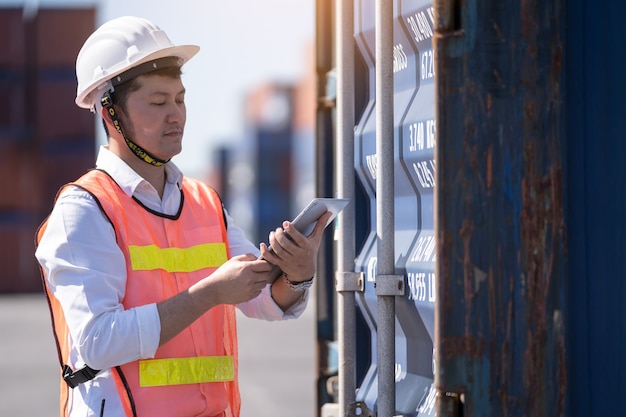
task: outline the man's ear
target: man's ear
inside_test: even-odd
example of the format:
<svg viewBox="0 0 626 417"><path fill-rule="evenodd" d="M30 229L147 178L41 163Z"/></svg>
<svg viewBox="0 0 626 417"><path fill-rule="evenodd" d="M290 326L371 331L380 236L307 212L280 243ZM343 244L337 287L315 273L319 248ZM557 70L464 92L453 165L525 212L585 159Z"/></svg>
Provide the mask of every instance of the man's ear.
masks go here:
<svg viewBox="0 0 626 417"><path fill-rule="evenodd" d="M104 106L100 106L100 115L102 118L102 120L106 120L107 123L111 123L112 124L114 122L111 122L111 115L110 117L109 112Z"/></svg>
<svg viewBox="0 0 626 417"><path fill-rule="evenodd" d="M113 136L118 135L117 129L115 127L112 119L110 113L109 115L109 110L104 107L100 107L100 115L105 126L105 128L106 132L109 137Z"/></svg>
<svg viewBox="0 0 626 417"><path fill-rule="evenodd" d="M108 113L108 110L102 106L100 106L100 115L103 120L107 125L110 129L112 127L112 123L111 118Z"/></svg>

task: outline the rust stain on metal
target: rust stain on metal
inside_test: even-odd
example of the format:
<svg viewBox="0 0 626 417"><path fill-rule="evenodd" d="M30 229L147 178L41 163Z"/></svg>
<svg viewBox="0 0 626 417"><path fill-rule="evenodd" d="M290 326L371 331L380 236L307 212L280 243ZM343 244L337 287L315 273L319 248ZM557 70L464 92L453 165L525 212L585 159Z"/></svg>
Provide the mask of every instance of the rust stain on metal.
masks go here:
<svg viewBox="0 0 626 417"><path fill-rule="evenodd" d="M524 353L524 372L523 377L524 385L528 391L528 399L527 410L533 415L541 415L545 399L545 371L549 364L550 357L546 356L546 349L555 351L552 360L560 367L559 372L564 372L565 363L557 356L559 345L563 346L563 334L556 338L555 346L549 345L549 333L554 324L548 321L549 292L554 289L554 257L563 239L562 190L560 169L552 163L544 174L537 168L537 143L529 140L524 143L524 175L521 193L522 201L521 222L522 248L522 262L526 280L526 294L525 299L528 307L527 330L527 343ZM555 399L561 411L564 399L560 397ZM559 385L559 392L565 392L565 385ZM531 125L535 121L531 118L524 120ZM534 109L533 105L527 105L525 109ZM534 111L528 111L527 115L535 115ZM567 380L560 380L561 384Z"/></svg>
<svg viewBox="0 0 626 417"><path fill-rule="evenodd" d="M435 20L435 30L440 33L446 33L454 30L454 2L441 1L439 2L435 2L433 5Z"/></svg>
<svg viewBox="0 0 626 417"><path fill-rule="evenodd" d="M524 145L525 176L522 181L522 201L521 226L523 258L523 268L526 272L526 285L528 309L527 330L523 377L524 385L528 391L529 404L528 409L533 415L540 412L540 405L543 401L543 383L542 372L545 367L545 360L543 353L546 340L545 301L544 290L547 278L544 274L545 236L545 229L547 221L544 202L545 198L545 186L539 178L539 174L535 170L535 143L528 141ZM533 108L532 104L527 103L525 107L526 111L526 122L534 122L535 113L528 110Z"/></svg>
<svg viewBox="0 0 626 417"><path fill-rule="evenodd" d="M452 297L447 296L452 292L451 288L453 284L450 269L452 248L455 242L450 236L450 232L444 229L445 230L440 230L437 236L437 259L440 260L437 264L438 268L437 272L438 280L438 292L437 296L438 304L441 305L444 311L440 315L443 321L449 316L449 312L453 307L455 303Z"/></svg>
<svg viewBox="0 0 626 417"><path fill-rule="evenodd" d="M465 218L459 234L462 242L463 252L464 301L465 309L465 333L469 334L471 330L472 312L472 300L474 295L472 283L473 283L472 276L472 271L473 267L470 250L471 246L471 238L473 230L473 224Z"/></svg>
<svg viewBox="0 0 626 417"><path fill-rule="evenodd" d="M465 336L443 337L441 338L439 348L443 357L447 359L461 356L465 356L469 358L476 358L484 356L485 346L485 342L484 338L477 338L471 335L463 335Z"/></svg>
<svg viewBox="0 0 626 417"><path fill-rule="evenodd" d="M487 191L491 191L493 183L493 145L490 145L487 152L486 159L486 179Z"/></svg>
<svg viewBox="0 0 626 417"><path fill-rule="evenodd" d="M563 216L563 190L559 144L561 140L561 91L563 56L559 25L562 12L559 0L551 7L538 0L520 0L514 34L510 29L505 5L492 12L493 19L488 21L493 32L486 43L495 58L492 67L473 62L473 52L465 51L456 92L446 91L441 96L459 95L464 111L463 125L465 136L456 138L454 144L463 146L462 157L445 168L454 173L451 187L461 192L445 196L463 207L446 214L456 216L453 228L439 231L438 249L439 280L440 321L449 324L463 312L465 321L445 329L456 333L441 333L438 338L438 352L444 360L465 358L466 374L456 375L449 380L456 384L465 383L469 397L476 390L488 390L488 403L480 404L498 415L536 417L564 414L567 385L567 356L564 332L558 324L562 271L560 263L565 246L565 228ZM515 115L504 114L502 105L509 104L513 98ZM488 372L490 386L480 385L486 382L477 372ZM504 165L512 177L502 178ZM440 74L455 72L442 66ZM494 225L487 216L492 215L499 223ZM480 280L479 273L485 274L485 281ZM449 10L441 9L447 19ZM481 72L475 75L476 65Z"/></svg>
<svg viewBox="0 0 626 417"><path fill-rule="evenodd" d="M560 81L562 77L562 47L559 38L559 4L545 16L551 20L549 26L545 27L541 18L546 11L538 0L521 0L521 37L525 43L525 55L522 63L521 82L526 91L523 104L523 168L521 186L521 199L520 230L521 234L520 261L525 280L522 294L526 308L526 342L523 353L523 385L525 392L525 410L527 415L538 416L546 415L548 403L556 409L557 415L563 415L567 380L564 347L564 335L558 322L559 308L550 298L550 292L559 291L558 274L555 270L556 258L564 247L564 233L562 201L562 182L559 153L555 151L559 142ZM559 385L555 391L549 392L546 378L557 378ZM543 52L549 52L549 72L540 70L546 64ZM550 37L546 37L546 28L550 31ZM550 393L558 398L549 398Z"/></svg>

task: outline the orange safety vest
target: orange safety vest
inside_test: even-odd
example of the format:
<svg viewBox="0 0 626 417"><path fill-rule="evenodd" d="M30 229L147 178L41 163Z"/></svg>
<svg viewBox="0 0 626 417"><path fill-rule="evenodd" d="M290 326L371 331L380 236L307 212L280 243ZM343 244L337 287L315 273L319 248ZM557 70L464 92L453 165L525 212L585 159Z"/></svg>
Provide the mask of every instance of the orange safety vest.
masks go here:
<svg viewBox="0 0 626 417"><path fill-rule="evenodd" d="M126 309L150 303L156 303L174 296L210 274L230 257L224 216L220 198L213 189L197 181L185 178L182 187L181 210L174 216L164 215L149 209L136 200L126 195L110 176L101 170L92 170L72 184L92 194L115 229L117 242L126 259L127 274L126 291L122 303ZM211 309L170 341L157 349L154 359L136 361L118 366L111 371L127 416L163 416L184 415L238 417L240 412L240 398L237 380L238 364L235 308L231 305L220 305ZM50 292L41 270L51 313L53 328L62 368L69 358L68 331L60 304ZM66 416L69 386L61 379L61 416ZM47 219L38 230L38 243L46 227Z"/></svg>

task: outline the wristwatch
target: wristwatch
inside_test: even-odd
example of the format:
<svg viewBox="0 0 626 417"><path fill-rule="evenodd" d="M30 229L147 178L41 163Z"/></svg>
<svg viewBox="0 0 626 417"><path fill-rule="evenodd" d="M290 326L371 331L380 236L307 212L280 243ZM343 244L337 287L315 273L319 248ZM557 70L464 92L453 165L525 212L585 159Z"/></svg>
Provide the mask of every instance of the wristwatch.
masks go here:
<svg viewBox="0 0 626 417"><path fill-rule="evenodd" d="M313 282L313 277L312 277L308 280L300 282L296 282L289 280L286 273L283 273L282 276L283 281L287 284L292 291L297 292L303 292L310 288Z"/></svg>

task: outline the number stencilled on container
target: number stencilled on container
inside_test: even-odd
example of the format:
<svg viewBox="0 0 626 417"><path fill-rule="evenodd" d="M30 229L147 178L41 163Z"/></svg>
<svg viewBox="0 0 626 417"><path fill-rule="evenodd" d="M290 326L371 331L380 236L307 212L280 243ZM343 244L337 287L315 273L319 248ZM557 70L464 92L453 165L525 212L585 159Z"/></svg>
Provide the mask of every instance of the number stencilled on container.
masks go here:
<svg viewBox="0 0 626 417"><path fill-rule="evenodd" d="M408 68L408 57L406 53L402 44L396 44L393 49L393 72L396 73L400 71L404 70Z"/></svg>
<svg viewBox="0 0 626 417"><path fill-rule="evenodd" d="M431 235L418 236L417 243L414 249L411 254L410 258L410 262L436 262L436 240L435 236Z"/></svg>
<svg viewBox="0 0 626 417"><path fill-rule="evenodd" d="M418 179L419 184L422 188L427 189L434 188L436 185L436 161L433 159L428 160L413 162L412 165L414 171Z"/></svg>
<svg viewBox="0 0 626 417"><path fill-rule="evenodd" d="M416 152L426 150L434 149L436 142L436 127L434 119L427 119L429 120L415 122L408 125L409 135L409 152Z"/></svg>
<svg viewBox="0 0 626 417"><path fill-rule="evenodd" d="M407 272L407 282L409 289L409 299L414 301L434 303L436 301L435 282L435 273L431 272Z"/></svg>
<svg viewBox="0 0 626 417"><path fill-rule="evenodd" d="M412 32L414 39L418 43L431 39L434 34L434 7L428 7L427 9L419 11L407 17L407 23Z"/></svg>
<svg viewBox="0 0 626 417"><path fill-rule="evenodd" d="M435 75L434 54L432 49L427 49L427 50L420 52L420 76L421 80L426 80L433 79Z"/></svg>

